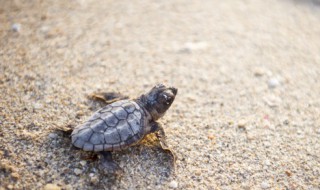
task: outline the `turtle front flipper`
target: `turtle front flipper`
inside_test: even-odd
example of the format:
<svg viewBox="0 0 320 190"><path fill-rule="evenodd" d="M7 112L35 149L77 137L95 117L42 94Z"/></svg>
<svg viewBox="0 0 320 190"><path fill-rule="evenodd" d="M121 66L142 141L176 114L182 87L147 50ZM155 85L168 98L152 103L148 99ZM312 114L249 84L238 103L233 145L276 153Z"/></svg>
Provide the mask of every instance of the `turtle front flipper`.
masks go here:
<svg viewBox="0 0 320 190"><path fill-rule="evenodd" d="M123 173L123 171L117 163L113 161L112 157L112 153L108 151L104 151L106 152L101 152L101 156L99 165L99 169L104 173L106 174L110 174L119 175Z"/></svg>
<svg viewBox="0 0 320 190"><path fill-rule="evenodd" d="M169 148L169 147L166 142L166 137L165 132L163 128L160 123L156 122L153 122L151 125L151 129L150 133L155 133L157 137L159 140L161 148L165 151L170 153L173 159L173 164L175 168L176 159L176 156L173 150Z"/></svg>

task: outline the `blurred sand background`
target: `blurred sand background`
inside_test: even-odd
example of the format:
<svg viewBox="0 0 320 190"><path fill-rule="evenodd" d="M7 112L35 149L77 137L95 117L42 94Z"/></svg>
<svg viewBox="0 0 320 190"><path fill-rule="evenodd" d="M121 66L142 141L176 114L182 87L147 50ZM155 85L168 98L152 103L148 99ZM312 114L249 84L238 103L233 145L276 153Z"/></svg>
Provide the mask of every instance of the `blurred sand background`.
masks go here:
<svg viewBox="0 0 320 190"><path fill-rule="evenodd" d="M194 189L320 189L320 2L315 0L278 0L258 1L250 0L230 1L188 1L184 0L168 1L123 1L107 0L38 1L0 0L0 185L0 189ZM102 175L97 168L97 160L94 155L72 148L69 137L56 129L67 127L73 127L85 120L94 111L86 96L97 91L113 91L135 97L145 92L160 81L179 88L179 93L173 105L161 121L165 126L169 145L176 153L178 158L175 171L171 168L169 155L161 150L156 141L149 141L116 154L115 159L125 171L123 177L113 178Z"/></svg>

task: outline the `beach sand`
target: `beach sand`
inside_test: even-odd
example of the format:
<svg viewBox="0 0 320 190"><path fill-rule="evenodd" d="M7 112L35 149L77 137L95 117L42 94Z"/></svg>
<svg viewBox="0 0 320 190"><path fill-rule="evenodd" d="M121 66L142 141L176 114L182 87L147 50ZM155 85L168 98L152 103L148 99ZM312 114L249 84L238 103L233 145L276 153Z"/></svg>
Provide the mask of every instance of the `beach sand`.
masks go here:
<svg viewBox="0 0 320 190"><path fill-rule="evenodd" d="M320 189L320 7L320 2L316 0L220 1L127 1L74 0L70 1L2 1L0 12L0 189L178 189ZM175 101L170 109L160 121L165 127L168 144L176 153L177 159L175 171L169 154L162 150L152 134L141 144L114 154L114 159L124 169L124 175L116 177L103 175L98 169L97 155L72 148L70 137L60 130L74 127L86 120L95 109L86 96L98 91L119 92L134 98L146 92L159 82L177 87L179 91Z"/></svg>

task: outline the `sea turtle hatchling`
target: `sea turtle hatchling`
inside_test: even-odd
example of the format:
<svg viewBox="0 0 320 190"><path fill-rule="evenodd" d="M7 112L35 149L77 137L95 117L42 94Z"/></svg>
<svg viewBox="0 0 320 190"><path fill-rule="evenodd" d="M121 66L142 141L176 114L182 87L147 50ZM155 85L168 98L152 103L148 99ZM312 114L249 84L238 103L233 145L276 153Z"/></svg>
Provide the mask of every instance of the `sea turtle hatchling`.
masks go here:
<svg viewBox="0 0 320 190"><path fill-rule="evenodd" d="M162 146L166 148L164 131L161 125L156 121L164 115L173 102L177 93L177 89L173 87L167 87L161 84L159 84L154 87L146 94L141 95L139 98L131 100L127 99L114 102L96 111L85 123L81 124L74 129L71 135L73 145L86 151L92 151L101 153L101 156L99 168L108 173L116 173L122 169L113 161L111 152L125 149L137 143L145 137L145 135L156 132Z"/></svg>

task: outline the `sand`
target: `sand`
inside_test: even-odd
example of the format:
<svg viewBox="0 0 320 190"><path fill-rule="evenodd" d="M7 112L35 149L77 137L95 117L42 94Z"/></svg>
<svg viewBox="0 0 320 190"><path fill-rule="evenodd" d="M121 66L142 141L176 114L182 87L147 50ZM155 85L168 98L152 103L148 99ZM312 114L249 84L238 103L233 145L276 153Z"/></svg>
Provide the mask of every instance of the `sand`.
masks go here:
<svg viewBox="0 0 320 190"><path fill-rule="evenodd" d="M59 1L2 1L0 12L0 189L202 189L320 189L320 23L320 7L318 0L218 1L109 1L87 0ZM114 158L124 170L123 177L104 176L98 169L96 155L72 148L69 137L58 129L75 127L91 115L95 109L86 97L90 94L98 91L117 92L133 97L140 95L159 82L178 87L179 93L171 108L160 121L165 127L169 145L177 154L176 170L172 168L170 155L161 149L158 142L151 136L144 143L115 154Z"/></svg>

